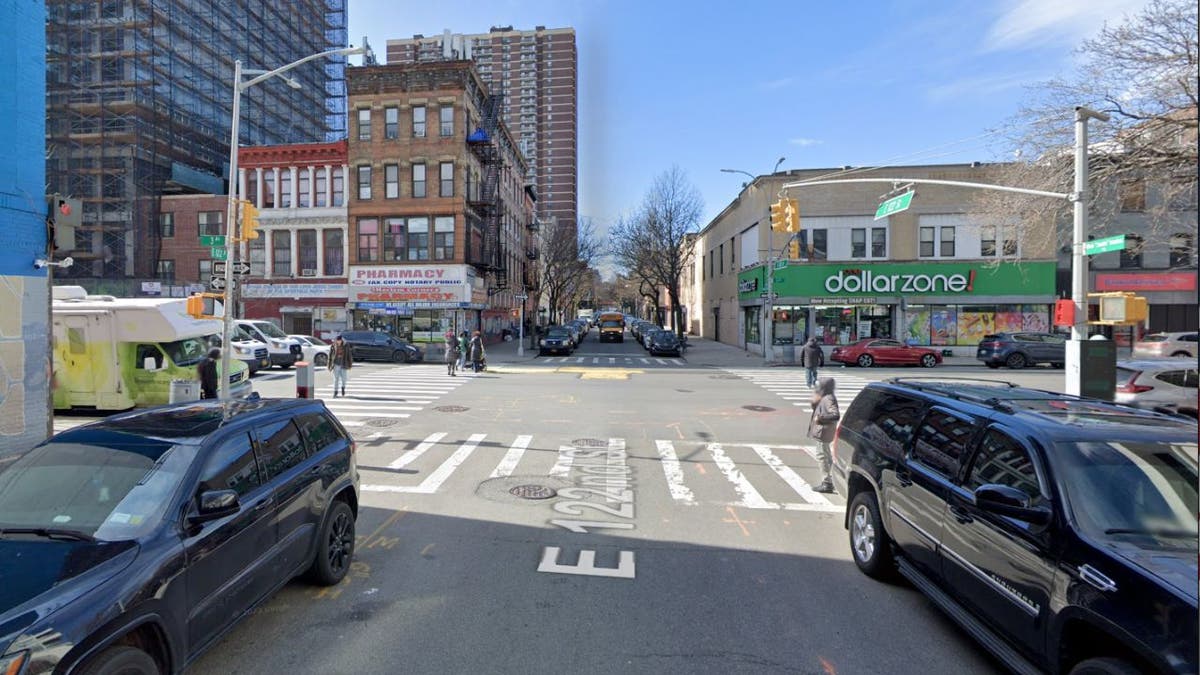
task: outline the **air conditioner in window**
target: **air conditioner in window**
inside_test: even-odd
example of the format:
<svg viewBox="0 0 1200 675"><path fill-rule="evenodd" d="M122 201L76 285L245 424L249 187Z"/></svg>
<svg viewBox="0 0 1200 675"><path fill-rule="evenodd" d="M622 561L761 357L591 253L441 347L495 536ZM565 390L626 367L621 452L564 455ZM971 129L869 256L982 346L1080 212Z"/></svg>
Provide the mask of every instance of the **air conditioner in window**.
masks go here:
<svg viewBox="0 0 1200 675"><path fill-rule="evenodd" d="M303 277L313 277L317 276L317 269L301 269L300 275Z"/></svg>

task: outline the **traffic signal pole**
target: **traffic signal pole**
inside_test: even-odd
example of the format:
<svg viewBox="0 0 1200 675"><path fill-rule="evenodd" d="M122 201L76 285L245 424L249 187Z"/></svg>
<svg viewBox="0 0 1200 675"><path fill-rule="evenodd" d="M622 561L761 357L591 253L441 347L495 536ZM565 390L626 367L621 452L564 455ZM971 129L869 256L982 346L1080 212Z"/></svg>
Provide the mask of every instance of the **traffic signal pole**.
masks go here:
<svg viewBox="0 0 1200 675"><path fill-rule="evenodd" d="M225 270L224 306L222 320L221 362L219 386L219 399L224 400L231 398L230 376L232 347L232 305L234 277L233 268L237 257L233 252L237 250L236 239L237 202L239 185L238 156L240 101L243 86L242 75L242 61L235 59L234 70L228 193L226 235L225 243L227 252Z"/></svg>

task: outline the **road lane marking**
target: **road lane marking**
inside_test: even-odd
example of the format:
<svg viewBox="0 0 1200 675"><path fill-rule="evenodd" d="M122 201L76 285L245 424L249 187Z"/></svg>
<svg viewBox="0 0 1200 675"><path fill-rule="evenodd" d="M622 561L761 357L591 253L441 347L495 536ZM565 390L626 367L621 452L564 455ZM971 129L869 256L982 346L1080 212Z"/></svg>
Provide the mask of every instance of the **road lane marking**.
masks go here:
<svg viewBox="0 0 1200 675"><path fill-rule="evenodd" d="M547 474L551 477L565 479L568 477L574 458L573 452L575 447L560 444L557 461Z"/></svg>
<svg viewBox="0 0 1200 675"><path fill-rule="evenodd" d="M389 469L399 469L404 467L418 458L428 450L437 444L443 438L447 435L447 432L437 432L429 436L415 448L402 454L398 459L389 464Z"/></svg>
<svg viewBox="0 0 1200 675"><path fill-rule="evenodd" d="M529 445L532 439L532 435L521 435L516 438L505 455L489 477L490 478L505 477L511 475L519 463L522 457Z"/></svg>
<svg viewBox="0 0 1200 675"><path fill-rule="evenodd" d="M684 483L684 478L679 459L671 442L666 440L657 440L656 445L666 479L669 491L673 499L686 505L692 506L696 505L695 495Z"/></svg>
<svg viewBox="0 0 1200 675"><path fill-rule="evenodd" d="M707 448L713 457L716 464L721 471L732 484L741 498L737 505L752 508L768 509L766 508L779 509L779 505L765 500L762 496L753 486L724 451L721 443L707 443Z"/></svg>
<svg viewBox="0 0 1200 675"><path fill-rule="evenodd" d="M763 461L809 504L833 505L823 495L814 491L811 486L798 475L792 468L788 466L765 445L754 444L750 446Z"/></svg>

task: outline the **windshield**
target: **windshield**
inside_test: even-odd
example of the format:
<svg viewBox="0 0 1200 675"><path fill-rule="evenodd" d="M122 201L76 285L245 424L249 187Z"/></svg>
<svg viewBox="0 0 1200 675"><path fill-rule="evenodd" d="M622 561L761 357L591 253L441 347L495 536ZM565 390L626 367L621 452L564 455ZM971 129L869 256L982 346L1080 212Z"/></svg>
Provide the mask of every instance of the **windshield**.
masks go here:
<svg viewBox="0 0 1200 675"><path fill-rule="evenodd" d="M266 335L273 338L280 339L285 339L289 336L273 324L269 322L263 322L255 322L253 325Z"/></svg>
<svg viewBox="0 0 1200 675"><path fill-rule="evenodd" d="M71 442L51 442L33 449L0 471L0 528L53 528L77 531L103 541L113 541L137 538L147 533L161 521L194 456L195 447L124 434L108 433L106 438L95 443Z"/></svg>
<svg viewBox="0 0 1200 675"><path fill-rule="evenodd" d="M606 327L610 328L615 327L621 327L621 323L619 321L611 320L605 320L601 322L601 327Z"/></svg>
<svg viewBox="0 0 1200 675"><path fill-rule="evenodd" d="M550 328L547 333L547 337L565 337L569 335L569 331L565 329L561 328Z"/></svg>
<svg viewBox="0 0 1200 675"><path fill-rule="evenodd" d="M312 336L304 336L302 339L308 343L315 346L327 346L328 343L319 338Z"/></svg>
<svg viewBox="0 0 1200 675"><path fill-rule="evenodd" d="M209 348L209 341L204 337L195 337L172 342L164 343L160 345L175 365L180 366L188 366L198 364L205 356Z"/></svg>
<svg viewBox="0 0 1200 675"><path fill-rule="evenodd" d="M1062 479L1071 512L1081 527L1091 535L1101 538L1128 540L1134 538L1162 545L1197 549L1197 444L1193 442L1090 441L1057 443L1056 447L1065 462Z"/></svg>

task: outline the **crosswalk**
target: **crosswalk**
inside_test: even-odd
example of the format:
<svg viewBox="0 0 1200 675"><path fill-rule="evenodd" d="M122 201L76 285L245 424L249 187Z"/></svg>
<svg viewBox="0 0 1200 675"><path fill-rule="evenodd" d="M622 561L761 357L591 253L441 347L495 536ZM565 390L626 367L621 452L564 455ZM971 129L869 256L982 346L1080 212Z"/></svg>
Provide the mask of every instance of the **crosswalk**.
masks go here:
<svg viewBox="0 0 1200 675"><path fill-rule="evenodd" d="M390 368L363 372L358 368L353 369L347 388L347 396L335 398L331 378L327 383L317 387L316 394L344 426L351 427L362 426L372 419L399 420L408 418L477 376L469 370L454 377L447 376L446 365L434 364L408 365L401 369Z"/></svg>
<svg viewBox="0 0 1200 675"><path fill-rule="evenodd" d="M724 369L725 371L752 382L790 402L794 405L808 409L812 398L812 390L806 384L804 369L771 368L769 369ZM835 381L835 394L842 412L864 387L872 381L859 376L839 372L831 373L821 371L820 377L833 377Z"/></svg>
<svg viewBox="0 0 1200 675"><path fill-rule="evenodd" d="M540 357L537 361L557 365L586 365L595 366L652 367L656 366L677 367L688 366L687 362L680 358L675 358L624 356L607 356L603 355L591 356L550 356Z"/></svg>
<svg viewBox="0 0 1200 675"><path fill-rule="evenodd" d="M815 492L811 486L821 478L813 450L809 446L747 442L711 442L658 439L651 441L612 438L599 440L606 448L623 448L637 472L634 478L639 490L663 490L677 506L690 507L705 505L730 506L751 509L822 512L844 512L841 497ZM363 474L361 489L365 492L435 495L454 479L466 482L466 488L488 479L518 476L531 481L539 476L567 480L577 477L575 462L581 450L577 444L563 445L556 440L539 443L531 433L497 438L490 434L440 431L430 435L385 465L378 457L360 457L359 467ZM637 458L657 466L647 469Z"/></svg>

